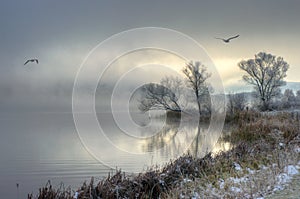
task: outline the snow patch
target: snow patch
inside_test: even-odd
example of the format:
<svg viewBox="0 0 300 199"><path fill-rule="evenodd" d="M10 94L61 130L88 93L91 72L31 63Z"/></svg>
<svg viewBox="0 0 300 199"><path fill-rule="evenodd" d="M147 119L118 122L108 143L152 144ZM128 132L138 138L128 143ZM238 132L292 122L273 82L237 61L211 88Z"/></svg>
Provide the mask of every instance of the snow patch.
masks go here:
<svg viewBox="0 0 300 199"><path fill-rule="evenodd" d="M273 163L272 166L272 168L277 168L279 166L275 163Z"/></svg>
<svg viewBox="0 0 300 199"><path fill-rule="evenodd" d="M285 147L285 144L281 142L279 144L279 148L281 149Z"/></svg>
<svg viewBox="0 0 300 199"><path fill-rule="evenodd" d="M278 182L279 185L288 183L291 179L292 178L285 173L282 173L277 176Z"/></svg>
<svg viewBox="0 0 300 199"><path fill-rule="evenodd" d="M266 170L270 167L264 166L266 165L262 165L259 167L263 170Z"/></svg>
<svg viewBox="0 0 300 199"><path fill-rule="evenodd" d="M194 192L193 195L192 199L199 199L200 197L200 195L196 192Z"/></svg>
<svg viewBox="0 0 300 199"><path fill-rule="evenodd" d="M185 183L192 182L192 180L187 178L184 178L183 181Z"/></svg>
<svg viewBox="0 0 300 199"><path fill-rule="evenodd" d="M234 163L234 167L236 171L241 171L242 169L242 168L239 164L234 162L233 165Z"/></svg>
<svg viewBox="0 0 300 199"><path fill-rule="evenodd" d="M274 191L280 191L284 189L284 185L285 185L291 181L293 175L299 174L299 171L298 171L296 166L292 165L287 165L289 166L285 166L283 170L284 172L285 173L280 173L277 177L277 186L276 184L273 190Z"/></svg>
<svg viewBox="0 0 300 199"><path fill-rule="evenodd" d="M255 170L251 170L251 169L247 167L246 170L249 172L247 173L254 174L255 172Z"/></svg>
<svg viewBox="0 0 300 199"><path fill-rule="evenodd" d="M79 195L80 194L76 191L73 197L75 199L77 199Z"/></svg>
<svg viewBox="0 0 300 199"><path fill-rule="evenodd" d="M295 166L293 165L289 165L285 167L284 168L284 172L288 173L286 174L290 176L294 175L299 174L299 172Z"/></svg>
<svg viewBox="0 0 300 199"><path fill-rule="evenodd" d="M249 181L248 177L235 178L231 177L228 179L230 180L234 183L236 184L243 183Z"/></svg>
<svg viewBox="0 0 300 199"><path fill-rule="evenodd" d="M220 185L220 189L224 189L225 185L225 181L223 179L219 179L219 185L220 183L219 187Z"/></svg>
<svg viewBox="0 0 300 199"><path fill-rule="evenodd" d="M231 187L231 191L237 193L243 192L242 191L240 188L236 187Z"/></svg>

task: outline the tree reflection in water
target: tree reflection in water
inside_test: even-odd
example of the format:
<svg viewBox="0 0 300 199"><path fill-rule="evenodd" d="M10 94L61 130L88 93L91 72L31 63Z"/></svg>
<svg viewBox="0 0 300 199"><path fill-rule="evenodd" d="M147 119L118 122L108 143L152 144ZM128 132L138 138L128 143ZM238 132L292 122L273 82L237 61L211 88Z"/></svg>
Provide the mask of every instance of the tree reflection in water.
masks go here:
<svg viewBox="0 0 300 199"><path fill-rule="evenodd" d="M189 153L196 157L196 156L200 157L206 153L208 148L206 141L206 133L208 129L209 123L203 123L199 122L198 125L193 125L189 122L183 122L178 119L171 118L167 118L163 128L159 129L155 129L155 126L148 126L149 131L153 132L157 132L156 134L146 139L142 147L142 152L154 152L159 151L160 155L163 156L176 157L181 155L182 149L187 143L182 142L190 142L186 149L186 153Z"/></svg>

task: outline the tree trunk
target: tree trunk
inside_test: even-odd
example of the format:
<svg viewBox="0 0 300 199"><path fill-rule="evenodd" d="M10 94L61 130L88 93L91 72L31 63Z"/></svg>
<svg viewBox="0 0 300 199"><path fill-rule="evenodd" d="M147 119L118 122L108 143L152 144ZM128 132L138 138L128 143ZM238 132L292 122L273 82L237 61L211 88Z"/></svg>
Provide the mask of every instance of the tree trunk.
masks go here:
<svg viewBox="0 0 300 199"><path fill-rule="evenodd" d="M201 106L200 99L197 99L198 108L199 112L199 115L201 115Z"/></svg>
<svg viewBox="0 0 300 199"><path fill-rule="evenodd" d="M198 157L199 145L199 141L201 132L200 127L200 121L199 121L197 134L195 142L194 156L197 157Z"/></svg>
<svg viewBox="0 0 300 199"><path fill-rule="evenodd" d="M200 117L201 115L201 107L200 100L199 91L196 89L195 91L197 102L199 114Z"/></svg>
<svg viewBox="0 0 300 199"><path fill-rule="evenodd" d="M269 102L268 102L265 100L263 100L262 109L262 111L266 111L269 110Z"/></svg>

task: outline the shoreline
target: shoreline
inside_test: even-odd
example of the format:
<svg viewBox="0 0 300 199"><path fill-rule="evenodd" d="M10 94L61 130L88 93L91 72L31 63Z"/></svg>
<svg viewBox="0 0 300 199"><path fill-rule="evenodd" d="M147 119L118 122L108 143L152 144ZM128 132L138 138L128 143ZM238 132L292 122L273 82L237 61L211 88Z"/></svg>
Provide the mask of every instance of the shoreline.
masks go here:
<svg viewBox="0 0 300 199"><path fill-rule="evenodd" d="M222 139L229 141L233 144L233 148L226 152L219 152L214 158L210 152L202 158L196 158L187 154L167 164L161 169L153 167L148 171L135 175L125 175L121 170L117 171L114 175L110 175L100 181L95 183L93 177L89 183L84 183L78 190L74 191L70 190L66 191L57 190L48 185L40 189L40 193L35 196L33 195L27 198L38 198L38 196L43 196L47 198L82 198L86 197L115 198L203 198L262 198L266 197L275 191L276 186L280 186L281 191L294 177L285 172L286 168L293 168L294 172L299 172L300 164L300 148L297 148L300 141L299 126L299 120L296 121L287 114L269 115L241 112L235 119L238 125L230 135L226 135ZM284 179L281 184L276 184L280 177Z"/></svg>

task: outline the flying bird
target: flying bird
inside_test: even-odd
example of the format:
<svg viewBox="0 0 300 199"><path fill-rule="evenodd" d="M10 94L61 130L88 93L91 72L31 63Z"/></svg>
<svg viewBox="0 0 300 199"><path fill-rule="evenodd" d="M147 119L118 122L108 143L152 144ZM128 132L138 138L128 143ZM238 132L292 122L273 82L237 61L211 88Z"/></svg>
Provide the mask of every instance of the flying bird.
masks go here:
<svg viewBox="0 0 300 199"><path fill-rule="evenodd" d="M214 37L216 38L214 39L219 39L224 41L225 43L229 43L230 41L231 40L236 38L240 36L238 35L231 37L227 39L221 38Z"/></svg>
<svg viewBox="0 0 300 199"><path fill-rule="evenodd" d="M38 65L38 59L31 59L27 60L24 64L25 65L30 62L36 62Z"/></svg>

